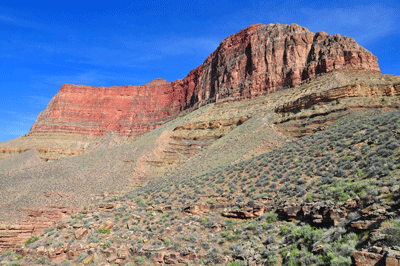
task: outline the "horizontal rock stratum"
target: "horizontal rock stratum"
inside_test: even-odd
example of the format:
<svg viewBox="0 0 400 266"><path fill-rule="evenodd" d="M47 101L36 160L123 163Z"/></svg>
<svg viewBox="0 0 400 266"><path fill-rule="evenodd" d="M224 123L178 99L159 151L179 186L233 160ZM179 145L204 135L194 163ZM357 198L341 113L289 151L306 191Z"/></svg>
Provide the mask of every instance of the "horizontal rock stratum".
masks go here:
<svg viewBox="0 0 400 266"><path fill-rule="evenodd" d="M307 29L295 24L288 25L276 24L263 25L256 24L226 38L210 56L198 67L190 72L185 78L170 82L163 79L157 79L147 84L138 86L104 87L64 84L31 128L31 133L68 133L98 135L104 135L111 131L128 136L147 132L161 125L180 112L192 108L197 108L207 103L230 99L236 100L268 93L284 88L296 86L315 77L316 75L344 69L350 69L380 72L376 57L349 37L343 37L338 34L330 35L324 32L312 33Z"/></svg>

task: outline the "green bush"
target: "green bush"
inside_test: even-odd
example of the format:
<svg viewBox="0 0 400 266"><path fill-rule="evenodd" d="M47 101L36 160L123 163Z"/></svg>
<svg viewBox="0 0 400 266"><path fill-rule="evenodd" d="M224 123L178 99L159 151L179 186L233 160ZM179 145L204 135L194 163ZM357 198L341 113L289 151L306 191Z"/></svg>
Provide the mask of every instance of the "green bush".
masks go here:
<svg viewBox="0 0 400 266"><path fill-rule="evenodd" d="M277 222L278 220L278 215L274 212L272 211L268 213L267 218L267 222L270 223Z"/></svg>
<svg viewBox="0 0 400 266"><path fill-rule="evenodd" d="M6 264L4 265L6 266L20 266L21 264L21 263L17 261L12 261L14 262L10 262Z"/></svg>
<svg viewBox="0 0 400 266"><path fill-rule="evenodd" d="M145 202L143 198L136 198L135 204L136 203L139 207L143 207L143 208L148 206Z"/></svg>
<svg viewBox="0 0 400 266"><path fill-rule="evenodd" d="M400 245L400 218L397 219L394 219L390 220L384 228L382 232L386 234L386 238L385 240L388 246L396 246Z"/></svg>
<svg viewBox="0 0 400 266"><path fill-rule="evenodd" d="M137 258L136 256L135 263L139 265L140 265L144 264L145 260L143 257L139 256Z"/></svg>
<svg viewBox="0 0 400 266"><path fill-rule="evenodd" d="M12 250L10 249L8 250L2 254L0 254L0 260L1 260L6 257L10 256L15 255L15 252Z"/></svg>
<svg viewBox="0 0 400 266"><path fill-rule="evenodd" d="M93 235L89 235L88 237L88 241L89 245L91 243L99 243L100 241L101 240Z"/></svg>
<svg viewBox="0 0 400 266"><path fill-rule="evenodd" d="M100 227L99 232L105 234L110 234L110 229L102 228L101 229Z"/></svg>
<svg viewBox="0 0 400 266"><path fill-rule="evenodd" d="M241 266L244 264L240 261L235 261L231 262L228 264L226 265L229 266Z"/></svg>
<svg viewBox="0 0 400 266"><path fill-rule="evenodd" d="M287 261L285 265L293 266L304 265L319 265L321 261L320 260L317 256L315 256L311 253L305 250L300 250L296 248L291 251Z"/></svg>
<svg viewBox="0 0 400 266"><path fill-rule="evenodd" d="M39 238L39 236L35 236L33 237L32 237L25 241L25 246L38 240Z"/></svg>
<svg viewBox="0 0 400 266"><path fill-rule="evenodd" d="M111 246L111 242L109 240L105 240L102 246L104 248L109 248Z"/></svg>
<svg viewBox="0 0 400 266"><path fill-rule="evenodd" d="M163 238L164 243L167 247L170 246L170 240L166 237Z"/></svg>
<svg viewBox="0 0 400 266"><path fill-rule="evenodd" d="M83 262L89 255L86 253L81 253L78 257L76 261L79 263Z"/></svg>
<svg viewBox="0 0 400 266"><path fill-rule="evenodd" d="M44 256L40 257L40 258L36 260L36 264L45 264L46 262L46 258L47 257Z"/></svg>

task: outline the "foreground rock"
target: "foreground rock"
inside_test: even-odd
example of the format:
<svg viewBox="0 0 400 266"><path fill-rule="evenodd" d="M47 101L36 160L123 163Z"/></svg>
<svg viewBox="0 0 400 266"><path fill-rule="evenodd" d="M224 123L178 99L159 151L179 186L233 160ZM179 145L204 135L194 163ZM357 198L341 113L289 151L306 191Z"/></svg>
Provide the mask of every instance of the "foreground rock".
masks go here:
<svg viewBox="0 0 400 266"><path fill-rule="evenodd" d="M400 265L400 254L397 252L393 253L387 252L385 252L382 254L373 253L369 252L360 251L358 252L354 252L352 253L355 263L355 265L360 266L380 265L395 266Z"/></svg>

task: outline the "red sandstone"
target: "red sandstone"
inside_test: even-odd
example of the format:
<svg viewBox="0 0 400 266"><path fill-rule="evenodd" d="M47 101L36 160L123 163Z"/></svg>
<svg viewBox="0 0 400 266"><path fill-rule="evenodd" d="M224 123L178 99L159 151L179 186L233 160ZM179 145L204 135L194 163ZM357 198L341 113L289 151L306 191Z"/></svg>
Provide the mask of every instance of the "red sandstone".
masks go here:
<svg viewBox="0 0 400 266"><path fill-rule="evenodd" d="M183 79L170 83L163 79L157 79L145 85L116 87L99 87L65 84L51 101L46 109L41 113L32 127L30 132L57 132L99 135L103 135L111 131L115 131L122 135L135 135L149 131L168 121L170 117L190 108L197 108L207 103L229 98L235 99L248 98L272 92L283 88L296 86L307 80L314 78L318 74L344 69L366 70L379 72L378 60L373 54L357 44L352 38L337 35L332 36L324 32L312 33L307 29L295 24L290 25L274 24L264 25L257 23L223 40L215 51L197 68L193 70Z"/></svg>

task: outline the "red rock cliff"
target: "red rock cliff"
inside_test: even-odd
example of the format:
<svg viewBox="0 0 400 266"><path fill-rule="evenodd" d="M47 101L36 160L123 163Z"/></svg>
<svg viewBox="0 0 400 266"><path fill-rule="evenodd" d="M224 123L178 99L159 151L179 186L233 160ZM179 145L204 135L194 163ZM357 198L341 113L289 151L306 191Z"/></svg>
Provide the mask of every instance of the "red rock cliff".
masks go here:
<svg viewBox="0 0 400 266"><path fill-rule="evenodd" d="M324 32L312 33L307 29L295 24L289 25L275 24L263 25L257 23L223 40L215 51L197 68L193 70L183 79L170 83L162 79L157 79L145 85L116 87L96 87L80 85L63 85L58 93L51 101L46 109L41 113L32 127L30 132L59 132L98 135L103 135L112 130L124 135L132 135L152 130L166 121L171 116L189 108L196 108L204 104L227 98L246 98L275 91L282 88L296 86L305 80L312 79L316 75L342 69L356 69L380 72L377 59L373 54L357 44L354 39L337 34L333 36Z"/></svg>

